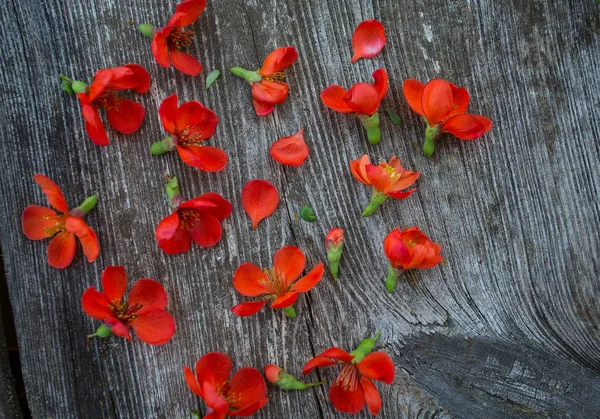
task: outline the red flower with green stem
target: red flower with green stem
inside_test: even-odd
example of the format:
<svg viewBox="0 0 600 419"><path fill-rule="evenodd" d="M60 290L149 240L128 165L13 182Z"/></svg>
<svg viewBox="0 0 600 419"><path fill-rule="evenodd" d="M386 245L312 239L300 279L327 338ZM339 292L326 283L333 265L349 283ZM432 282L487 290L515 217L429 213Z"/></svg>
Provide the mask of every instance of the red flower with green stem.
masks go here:
<svg viewBox="0 0 600 419"><path fill-rule="evenodd" d="M102 273L102 293L92 286L85 291L82 298L82 307L89 316L104 322L95 333L87 336L104 338L112 334L131 340L130 330L134 330L138 338L143 342L154 345L160 345L169 341L174 334L176 327L174 319L165 309L167 305L167 296L162 284L152 279L145 278L138 280L130 291L127 299L123 299L127 285L126 273L124 268L120 266L108 266Z"/></svg>
<svg viewBox="0 0 600 419"><path fill-rule="evenodd" d="M34 180L42 189L52 207L56 209L60 214L52 209L35 205L31 205L25 208L22 214L22 231L30 240L41 240L53 237L47 249L47 257L49 265L60 269L68 267L73 261L76 251L76 238L79 239L88 262L93 262L99 256L100 246L96 234L83 220L86 214L96 206L98 200L96 195L86 198L81 205L73 209L69 210L61 189L51 180L42 174L35 174Z"/></svg>
<svg viewBox="0 0 600 419"><path fill-rule="evenodd" d="M367 131L369 141L373 144L379 144L381 136L379 126L379 119L378 110L381 102L387 93L388 89L388 77L387 72L383 69L378 69L372 75L375 81L372 85L367 83L357 83L347 90L340 86L336 85L332 85L323 90L320 96L324 105L336 111L356 116Z"/></svg>
<svg viewBox="0 0 600 419"><path fill-rule="evenodd" d="M172 63L176 69L185 74L193 76L200 74L203 68L197 59L190 55L181 51L182 48L190 46L195 32L185 28L195 22L205 9L206 5L206 0L184 0L176 6L175 14L170 19L166 27L156 28L150 25L146 24L139 25L138 29L145 36L152 39L152 53L156 62L160 65L166 68L170 68Z"/></svg>
<svg viewBox="0 0 600 419"><path fill-rule="evenodd" d="M324 271L323 263L320 263L305 276L298 279L304 270L306 261L305 256L301 250L293 246L286 246L275 252L272 269L262 269L252 263L246 262L240 265L234 274L233 285L240 294L250 297L263 296L261 301L241 303L232 308L232 312L239 316L247 316L257 313L269 300L273 300L270 307L283 310L287 317L294 318L296 314L293 305L301 293L310 291L322 278Z"/></svg>
<svg viewBox="0 0 600 419"><path fill-rule="evenodd" d="M276 365L270 364L265 367L264 372L267 379L270 383L276 386L285 390L303 390L312 387L320 385L324 383L324 381L312 383L305 383L298 380L295 377Z"/></svg>
<svg viewBox="0 0 600 419"><path fill-rule="evenodd" d="M397 158L394 156L390 159L389 163L383 162L378 165L371 164L368 155L363 155L362 157L351 162L350 165L351 172L355 179L364 184L372 187L372 194L370 202L361 215L366 216L372 215L378 207L382 204L390 197L397 199L405 199L417 190L416 188L408 191L402 191L415 183L421 173L404 169Z"/></svg>
<svg viewBox="0 0 600 419"><path fill-rule="evenodd" d="M447 132L463 140L472 140L480 137L491 129L493 123L486 117L466 113L470 98L468 91L462 87L458 87L453 84L441 79L433 79L425 85L414 79L409 79L404 82L403 93L411 109L423 117L427 124L423 149L428 158L434 153L434 141L439 133Z"/></svg>
<svg viewBox="0 0 600 419"><path fill-rule="evenodd" d="M373 415L377 415L381 409L382 403L380 395L372 380L381 381L391 385L395 375L394 365L389 355L383 352L372 352L376 341L381 333L377 333L373 338L364 339L354 351L348 353L334 346L308 361L303 368L303 374L308 374L316 367L320 367L336 365L341 365L342 369L329 390L329 397L335 408L342 412L355 414L361 411L366 403L369 410Z"/></svg>
<svg viewBox="0 0 600 419"><path fill-rule="evenodd" d="M283 103L287 97L289 90L289 85L284 82L286 75L283 71L288 67L298 58L298 54L296 50L293 46L289 46L279 48L270 53L264 61L260 70L256 71L251 71L238 67L230 68L231 72L238 77L244 79L251 85L254 107L257 115L264 116L268 115L273 112L274 106Z"/></svg>
<svg viewBox="0 0 600 419"><path fill-rule="evenodd" d="M394 290L398 277L407 270L412 269L428 269L436 266L443 261L443 256L440 254L441 246L431 240L415 226L401 231L398 227L387 235L383 243L385 253L389 261L388 274L386 281L386 287L390 293Z"/></svg>
<svg viewBox="0 0 600 419"><path fill-rule="evenodd" d="M96 71L93 82L89 86L81 81L74 81L61 75L62 82L61 88L70 93L76 93L81 105L87 134L94 144L105 146L109 144L107 133L99 113L99 109L105 109L109 124L119 132L123 134L130 134L138 130L142 123L145 116L145 109L138 103L118 96L117 92L132 89L137 93L143 94L148 91L150 84L150 75L144 68L136 64L126 64L128 65Z"/></svg>
<svg viewBox="0 0 600 419"><path fill-rule="evenodd" d="M344 245L344 230L340 228L332 228L326 236L325 241L325 245L327 256L330 266L330 272L335 281L337 279L339 268L339 263L341 259Z"/></svg>
<svg viewBox="0 0 600 419"><path fill-rule="evenodd" d="M219 121L216 114L211 110L205 107L199 101L190 101L178 106L178 96L174 94L162 101L159 110L159 116L165 130L171 134L162 140L154 143L151 148L152 154L158 155L176 150L183 161L187 164L203 171L214 172L223 170L228 160L227 154L219 148L204 145L205 141L212 137Z"/></svg>
<svg viewBox="0 0 600 419"><path fill-rule="evenodd" d="M221 419L231 416L247 417L253 414L264 406L268 401L266 394L266 384L262 375L257 369L249 367L241 368L230 377L232 369L231 359L226 354L218 352L211 352L201 357L195 367L195 373L188 367L184 365L184 374L186 382L191 391L202 398L208 406L207 413L203 419Z"/></svg>
<svg viewBox="0 0 600 419"><path fill-rule="evenodd" d="M173 177L167 182L166 192L174 212L162 220L157 227L155 234L159 246L166 254L176 254L186 252L190 249L192 240L201 247L208 247L216 245L222 236L222 229L221 222L231 214L232 210L231 204L219 194L213 192L207 193L190 200L186 200L180 195L177 177Z"/></svg>

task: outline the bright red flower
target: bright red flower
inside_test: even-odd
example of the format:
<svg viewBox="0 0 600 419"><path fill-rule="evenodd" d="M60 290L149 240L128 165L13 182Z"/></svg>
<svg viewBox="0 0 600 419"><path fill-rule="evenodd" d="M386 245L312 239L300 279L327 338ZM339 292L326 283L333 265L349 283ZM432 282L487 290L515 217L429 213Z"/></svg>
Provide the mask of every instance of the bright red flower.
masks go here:
<svg viewBox="0 0 600 419"><path fill-rule="evenodd" d="M210 247L218 243L222 234L221 222L231 214L232 210L231 204L219 194L212 192L204 194L196 198L186 201L179 193L177 178L173 178L168 182L167 193L171 200L171 204L174 209L173 213L162 220L157 227L155 235L160 248L167 254L176 254L186 252L190 249L192 240L201 247Z"/></svg>
<svg viewBox="0 0 600 419"><path fill-rule="evenodd" d="M269 181L257 179L249 181L243 186L241 197L244 209L252 221L252 226L255 231L259 222L263 219L273 214L277 207L279 202L279 195L275 187Z"/></svg>
<svg viewBox="0 0 600 419"><path fill-rule="evenodd" d="M424 150L427 156L432 156L434 149L434 140L438 133L448 132L462 140L472 140L480 137L491 129L493 123L487 118L482 116L467 114L466 112L470 99L468 91L462 87L458 87L453 84L441 79L433 79L425 85L414 79L409 79L404 82L403 89L404 96L412 110L424 117L428 125L426 132L426 138L424 146Z"/></svg>
<svg viewBox="0 0 600 419"><path fill-rule="evenodd" d="M60 214L49 208L33 205L26 207L22 214L22 230L27 237L32 240L41 240L52 237L47 250L47 258L50 265L60 269L68 267L74 258L76 251L76 236L82 245L84 253L88 261L92 262L98 257L100 250L98 239L95 233L83 220L86 213L93 209L97 202L97 198L95 195L88 198L80 206L69 211L66 201L61 190L52 180L40 174L35 174L34 179L46 195L51 206L58 210Z"/></svg>
<svg viewBox="0 0 600 419"><path fill-rule="evenodd" d="M390 197L397 199L405 199L417 190L416 188L408 191L402 191L415 183L421 173L404 169L397 158L394 156L390 159L389 163L383 162L378 165L371 164L368 155L365 154L360 158L351 162L350 167L353 176L360 182L368 186L371 186L373 191L370 203L363 212L363 216L367 216L373 214L377 207Z"/></svg>
<svg viewBox="0 0 600 419"><path fill-rule="evenodd" d="M384 26L379 22L375 20L366 20L359 24L354 33L352 40L352 44L354 52L351 62L354 62L361 58L371 58L377 55L384 47L386 40Z"/></svg>
<svg viewBox="0 0 600 419"><path fill-rule="evenodd" d="M386 285L389 291L392 292L395 286L398 276L406 270L411 269L428 269L440 264L444 257L440 255L441 245L431 241L417 226L402 231L398 228L389 233L384 240L384 251L390 263Z"/></svg>
<svg viewBox="0 0 600 419"><path fill-rule="evenodd" d="M358 83L353 86L347 91L339 85L332 85L323 90L320 96L324 105L336 111L343 113L352 114L359 118L362 124L367 130L369 141L373 144L379 143L380 139L379 120L378 111L381 101L387 93L389 85L387 72L383 69L378 69L372 75L375 81L372 85L365 83Z"/></svg>
<svg viewBox="0 0 600 419"><path fill-rule="evenodd" d="M210 412L203 419L221 419L230 416L250 416L263 407L268 401L266 394L266 384L261 374L256 368L244 367L236 371L229 379L232 369L232 363L230 358L225 354L218 352L212 352L203 356L196 364L195 373L188 367L184 365L184 373L187 384L191 391L202 398L208 406Z"/></svg>
<svg viewBox="0 0 600 419"><path fill-rule="evenodd" d="M277 161L283 164L293 166L300 166L308 156L309 150L303 136L304 132L304 129L300 129L296 134L278 139L270 148L270 155Z"/></svg>
<svg viewBox="0 0 600 419"><path fill-rule="evenodd" d="M250 71L237 67L232 68L231 72L238 77L242 78L248 82L251 86L254 106L257 115L261 116L265 116L273 112L274 106L283 103L287 97L289 90L289 85L284 82L286 75L283 70L290 66L298 57L296 49L292 46L278 48L270 53L264 61L260 70L256 71Z"/></svg>
<svg viewBox="0 0 600 419"><path fill-rule="evenodd" d="M99 333L90 336L106 337L100 332L108 326L113 334L131 340L130 330L133 329L140 340L146 343L154 345L160 345L169 341L174 334L176 327L174 319L165 309L167 304L167 296L162 284L152 279L144 278L137 281L129 293L128 299L122 300L127 286L126 273L124 268L120 266L108 266L102 273L102 293L92 286L85 291L82 298L82 305L84 310L90 317L103 321L105 325L99 328Z"/></svg>
<svg viewBox="0 0 600 419"><path fill-rule="evenodd" d="M157 63L166 68L170 68L171 64L182 73L193 76L197 76L202 70L202 66L197 59L187 53L181 52L181 48L187 47L191 45L194 31L183 29L194 23L202 13L206 5L206 0L184 0L176 6L175 12L165 27L161 28L155 28L150 25L144 24L139 26L140 32L146 36L152 39L152 53Z"/></svg>
<svg viewBox="0 0 600 419"><path fill-rule="evenodd" d="M88 86L84 83L78 81L72 82L71 87L75 91L82 107L82 114L86 122L85 126L88 135L95 144L105 146L109 143L105 128L97 109L105 109L109 124L119 132L123 134L129 134L135 132L141 125L145 116L145 109L139 103L119 97L115 92L132 89L137 93L143 94L148 91L150 84L150 75L144 68L136 64L128 64L124 66L96 71L92 84Z"/></svg>
<svg viewBox="0 0 600 419"><path fill-rule="evenodd" d="M262 301L241 303L232 308L232 312L240 316L249 316L259 311L269 300L273 300L270 306L272 308L286 309L285 314L289 317L295 317L295 312L292 306L296 301L300 293L307 292L313 288L322 278L324 271L323 263L320 263L305 276L298 279L304 270L306 259L302 251L294 246L286 246L274 253L273 268L261 270L258 266L248 262L241 264L234 274L233 285L240 294L250 297L263 296Z"/></svg>
<svg viewBox="0 0 600 419"><path fill-rule="evenodd" d="M395 374L394 365L389 355L383 352L371 352L379 333L374 339L369 338L362 341L357 349L350 353L336 347L332 347L307 362L303 369L303 374L308 374L316 367L320 367L336 365L341 365L342 369L329 390L329 397L335 408L342 412L353 414L360 412L366 403L372 415L378 415L382 405L380 394L371 380L382 381L390 385L393 381Z"/></svg>
<svg viewBox="0 0 600 419"><path fill-rule="evenodd" d="M159 116L165 130L172 135L154 143L151 148L151 152L157 155L176 150L183 161L187 164L203 171L214 172L223 170L228 160L227 154L221 149L202 144L212 136L219 122L216 114L211 110L205 107L199 101L190 101L178 106L178 96L174 94L162 101L159 110Z"/></svg>
<svg viewBox="0 0 600 419"><path fill-rule="evenodd" d="M332 228L326 236L325 241L325 246L330 267L330 271L334 280L338 280L337 279L339 268L339 263L341 259L344 245L344 230L340 228Z"/></svg>

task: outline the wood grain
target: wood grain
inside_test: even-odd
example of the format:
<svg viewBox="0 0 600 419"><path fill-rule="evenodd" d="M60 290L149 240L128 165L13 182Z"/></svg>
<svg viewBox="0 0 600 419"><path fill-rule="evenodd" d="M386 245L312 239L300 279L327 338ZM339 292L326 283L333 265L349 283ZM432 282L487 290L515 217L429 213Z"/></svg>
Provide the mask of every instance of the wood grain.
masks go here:
<svg viewBox="0 0 600 419"><path fill-rule="evenodd" d="M383 332L378 346L394 357L398 377L392 386L379 385L384 403L380 417L597 417L600 409L594 394L600 370L600 267L597 256L600 251L600 103L600 9L594 1L443 0L346 0L230 0L212 1L193 28L198 34L189 50L206 68L197 79L158 66L151 57L150 44L128 21L165 25L177 2L168 0L122 1L11 0L0 4L2 62L0 76L3 189L0 199L0 239L19 341L23 373L30 407L35 417L144 418L187 417L190 407L204 412L204 403L187 389L181 369L211 350L227 352L237 367L276 363L298 375L305 360L333 345L352 350L366 335ZM80 297L89 285L99 286L100 273L106 265L124 265L131 281L148 276L163 283L170 297L169 307L179 327L171 343L157 348L116 339L87 342L85 336L99 325L81 312ZM295 321L269 310L247 319L235 318L228 310L243 299L233 290L230 278L243 260L269 267L273 253L283 245L295 244L307 253L308 268L325 259L323 236L333 225L345 228L347 241L337 284L327 279L299 302ZM146 106L147 118L138 133L126 137L109 129L110 145L101 149L86 139L78 102L58 89L58 74L89 81L95 70L130 62L146 66L153 76L150 94L134 97ZM45 261L46 242L29 242L20 231L19 218L25 205L46 203L31 176L43 172L61 185L71 206L95 192L101 201L87 219L101 238L102 254L94 264L85 263L80 252L72 267L58 272ZM468 88L472 97L470 111L491 117L495 125L491 132L473 143L442 136L431 160L419 150L425 126L404 101L400 86L409 76L425 81L438 76ZM165 173L179 176L183 194L190 197L214 190L231 200L235 212L224 224L224 237L217 246L177 256L163 255L153 237L155 225L170 212L163 191ZM183 164L176 155L151 156L149 144L165 136L156 113L161 100L174 92L183 100L197 99L216 112L221 121L211 142L228 152L231 164L219 174L202 173ZM322 107L318 93L333 82L345 86L369 79L379 66L389 71L391 89L382 105L398 112L406 123L398 128L382 113L382 143L370 146L358 121ZM388 201L369 219L360 217L370 191L350 177L348 162L367 152L376 161L397 155L405 167L422 172L417 192L406 201ZM446 263L435 269L407 274L392 295L384 290L386 263L382 248L383 237L396 226L418 225L443 247ZM270 50L294 44L301 56L288 72L291 96L267 119L254 116L249 87L227 71L234 65L256 70ZM300 393L269 390L270 401L256 418L340 418L327 399L327 386ZM283 197L279 209L253 232L239 200L242 184L255 177L272 181ZM358 22L378 18L385 26L389 40L380 56L351 64L350 38ZM295 133L302 126L312 154L301 168L282 167L268 156L268 148L277 138ZM304 204L314 208L319 221L309 225L295 215ZM207 92L204 77L215 67L224 73ZM332 382L338 371L329 367L311 375Z"/></svg>

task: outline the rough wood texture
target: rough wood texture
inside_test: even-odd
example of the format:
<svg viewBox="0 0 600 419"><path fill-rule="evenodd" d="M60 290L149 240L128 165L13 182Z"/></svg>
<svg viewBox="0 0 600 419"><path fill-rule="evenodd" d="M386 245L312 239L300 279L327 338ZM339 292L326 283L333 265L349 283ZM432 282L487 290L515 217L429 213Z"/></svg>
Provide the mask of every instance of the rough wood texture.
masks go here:
<svg viewBox="0 0 600 419"><path fill-rule="evenodd" d="M392 386L379 385L384 403L380 417L600 417L599 255L600 251L600 103L600 7L592 0L432 0L212 1L193 28L199 34L190 50L206 68L197 79L157 66L150 55L150 42L126 22L165 24L176 1L9 1L0 4L2 61L0 79L3 185L0 234L30 407L35 417L143 418L186 417L189 408L203 409L205 405L186 388L181 369L212 349L229 353L237 367L274 362L297 374L307 359L333 345L352 350L363 337L382 331L379 346L394 356L398 378ZM238 319L228 312L240 299L230 284L234 269L244 260L267 266L278 247L294 243L307 253L309 267L325 259L323 236L333 225L347 229L347 243L338 284L326 279L297 305L298 319L289 320L269 310L251 318ZM87 343L85 336L99 324L83 315L79 300L86 287L96 284L105 265L125 265L131 280L149 276L165 284L178 328L172 343L156 348L115 338ZM140 99L148 113L140 132L125 137L110 130L111 146L99 149L86 138L77 101L58 90L58 73L89 81L95 70L131 62L143 64L153 76L151 92ZM71 205L94 192L101 198L88 220L101 238L102 256L91 265L79 255L72 267L58 272L45 262L46 243L28 241L20 231L19 217L26 204L46 202L31 176L43 172L62 186ZM472 112L489 116L496 124L487 136L471 143L442 137L432 160L419 151L425 124L409 110L401 94L402 81L410 76L425 81L439 76L470 89ZM217 247L176 256L163 255L153 237L154 227L169 211L164 194L163 173L179 176L186 197L216 190L231 200L235 213L224 223L225 235ZM227 150L231 162L221 174L204 174L184 165L176 155L152 157L148 146L164 134L156 113L161 100L176 91L182 100L197 99L216 111L222 120L211 142ZM386 67L392 86L383 106L395 109L406 121L397 128L382 114L382 144L371 146L357 120L323 108L318 95L326 85L368 81L377 67ZM408 274L392 295L382 285L386 269L381 240L395 226L419 226L442 245L447 262L433 270ZM421 171L417 194L404 201L387 202L373 217L360 217L370 192L350 177L348 162L367 152L375 161L397 155L407 168ZM256 69L271 49L291 43L301 55L288 73L292 88L289 100L266 119L254 116L247 84L227 73L232 65ZM270 402L256 418L340 418L327 399L327 386L300 393L269 390ZM251 178L266 178L277 186L283 199L277 212L253 231L239 201L241 186ZM388 43L380 56L351 65L350 37L358 22L374 17L386 24ZM267 155L271 142L294 132L304 126L311 156L301 168L284 168ZM294 216L305 203L313 207L320 220L310 225ZM204 76L217 67L224 74L209 91L204 91ZM337 372L332 367L317 374L331 383Z"/></svg>

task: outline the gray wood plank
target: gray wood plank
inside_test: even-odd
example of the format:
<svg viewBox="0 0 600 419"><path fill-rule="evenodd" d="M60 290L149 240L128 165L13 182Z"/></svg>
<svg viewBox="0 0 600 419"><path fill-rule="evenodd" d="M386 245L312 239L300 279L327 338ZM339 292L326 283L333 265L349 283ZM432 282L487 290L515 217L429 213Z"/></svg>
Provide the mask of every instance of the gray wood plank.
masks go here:
<svg viewBox="0 0 600 419"><path fill-rule="evenodd" d="M118 2L49 0L43 3L9 1L0 5L4 34L1 41L0 110L5 188L0 197L0 237L30 406L35 417L185 417L189 408L203 409L203 403L186 388L181 369L212 349L229 353L236 366L276 363L297 374L307 359L333 345L351 349L364 337L382 330L380 346L394 357L398 378L392 386L379 385L384 402L381 417L469 417L486 416L598 416L600 408L591 395L600 369L599 263L600 233L599 119L600 11L594 1L434 0L419 2L390 0L314 1L235 0L211 2L193 29L199 33L190 50L205 66L204 74L194 79L154 64L149 43L126 22L165 24L176 2L162 0ZM298 318L292 321L270 310L248 319L236 319L228 310L240 300L230 284L233 271L244 260L268 267L273 253L284 244L296 244L307 253L309 267L325 259L323 236L333 225L346 228L347 243L338 284L325 280L297 305ZM124 264L131 280L148 276L164 283L179 328L172 342L159 348L116 340L86 342L85 336L98 325L82 313L79 300L86 287L98 284L103 267ZM151 91L140 99L148 113L140 132L125 137L110 130L111 146L99 149L86 138L77 102L57 89L58 73L89 80L95 70L131 62L142 64L153 74ZM44 172L62 186L71 204L95 192L101 200L88 219L100 237L103 253L93 265L78 258L68 270L56 271L45 263L45 243L28 241L21 233L18 219L25 205L45 203L31 175ZM425 81L439 76L470 89L472 112L489 116L496 125L486 137L470 143L442 136L431 160L419 151L424 125L402 99L401 84L409 76ZM177 256L164 256L153 239L154 227L169 211L163 192L163 173L179 176L186 197L213 190L230 199L235 209L218 246ZM211 142L227 151L231 164L219 174L201 173L183 164L175 155L152 157L148 146L164 134L156 113L161 100L174 92L183 100L197 99L218 113L221 122ZM403 116L406 125L397 128L382 114L382 142L371 146L357 120L324 109L318 97L324 86L370 80L370 74L381 66L389 71L391 91L383 103ZM369 192L349 176L348 162L367 152L374 161L398 155L405 167L421 171L417 194L406 200L387 203L368 219L359 216ZM418 225L443 246L446 263L431 271L410 273L391 296L383 287L386 264L381 242L394 226ZM230 67L258 68L266 54L282 45L296 45L301 56L288 73L291 97L267 119L254 116L248 86L228 73ZM340 417L328 402L326 386L302 393L269 391L270 403L254 417ZM242 185L251 178L269 179L283 197L279 209L253 232L239 200ZM350 37L359 21L375 17L385 24L389 41L380 56L351 65ZM295 132L303 126L311 153L302 168L284 168L267 155L269 145L278 138ZM312 206L320 220L310 225L294 216L305 203ZM215 67L224 73L208 92L204 90L204 76ZM317 373L331 383L337 372L333 367Z"/></svg>

